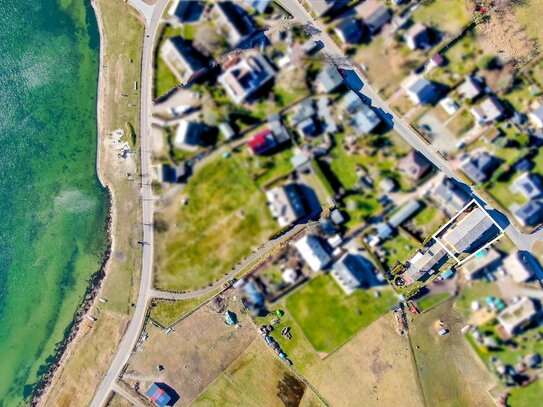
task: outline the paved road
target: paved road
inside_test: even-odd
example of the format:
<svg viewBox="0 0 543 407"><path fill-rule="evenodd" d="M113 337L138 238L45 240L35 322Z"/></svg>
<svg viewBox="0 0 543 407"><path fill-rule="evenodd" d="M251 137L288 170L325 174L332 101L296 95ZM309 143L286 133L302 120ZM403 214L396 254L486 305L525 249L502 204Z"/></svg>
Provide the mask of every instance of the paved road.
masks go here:
<svg viewBox="0 0 543 407"><path fill-rule="evenodd" d="M149 120L151 116L152 98L152 67L153 45L160 18L169 0L160 0L152 7L137 0L131 0L131 3L144 13L146 25L143 47L141 81L141 91L140 144L142 182L142 186L140 192L142 203L142 225L153 225L153 198L150 180L151 174L151 161L149 144L150 126ZM144 321L152 283L153 239L153 233L152 226L144 226L142 240L142 265L140 286L135 310L131 321L118 348L114 358L94 397L91 406L96 407L103 406L121 370L126 363L137 340Z"/></svg>
<svg viewBox="0 0 543 407"><path fill-rule="evenodd" d="M519 249L530 250L535 241L543 238L543 230L533 234L525 234L519 231L506 216L494 209L489 203L484 201L477 192L470 187L449 164L432 146L427 144L410 126L406 121L398 117L387 104L369 84L358 68L349 62L343 52L328 34L325 26L319 21L314 20L311 16L297 0L277 0L280 4L292 14L295 20L304 25L311 26L312 37L315 41L320 42L322 47L321 51L325 54L326 58L345 71L345 84L356 93L364 96L371 101L371 105L390 126L416 150L423 154L437 168L449 177L454 179L480 203L486 209Z"/></svg>
<svg viewBox="0 0 543 407"><path fill-rule="evenodd" d="M201 297L212 292L220 287L242 270L256 261L260 258L270 253L278 246L287 241L310 226L314 222L310 222L297 225L286 233L274 239L267 242L256 251L250 255L240 263L231 271L211 286L205 288L200 290L183 293L176 293L159 290L151 290L151 296L154 298L174 300L183 300Z"/></svg>

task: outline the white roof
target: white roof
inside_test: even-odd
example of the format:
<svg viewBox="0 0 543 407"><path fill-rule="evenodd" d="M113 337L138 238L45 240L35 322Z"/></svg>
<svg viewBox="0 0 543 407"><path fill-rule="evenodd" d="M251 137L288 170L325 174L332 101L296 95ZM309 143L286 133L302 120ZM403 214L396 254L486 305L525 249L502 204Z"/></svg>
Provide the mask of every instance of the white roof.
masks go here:
<svg viewBox="0 0 543 407"><path fill-rule="evenodd" d="M524 258L520 252L516 251L505 258L503 263L505 271L517 282L521 283L527 281L532 277L533 273L531 268L526 258Z"/></svg>
<svg viewBox="0 0 543 407"><path fill-rule="evenodd" d="M322 269L327 266L330 262L331 258L325 250L317 237L310 235L306 235L296 242L295 246L305 261L313 271L317 271Z"/></svg>

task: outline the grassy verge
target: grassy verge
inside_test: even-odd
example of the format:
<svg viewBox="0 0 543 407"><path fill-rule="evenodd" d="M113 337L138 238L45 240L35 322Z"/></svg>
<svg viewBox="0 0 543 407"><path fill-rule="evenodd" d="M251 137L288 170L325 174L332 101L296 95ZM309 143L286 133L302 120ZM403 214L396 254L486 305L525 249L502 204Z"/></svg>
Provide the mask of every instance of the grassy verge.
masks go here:
<svg viewBox="0 0 543 407"><path fill-rule="evenodd" d="M300 290L296 292L287 299L287 307L315 349L320 352L331 352L349 339L361 329L366 327L390 309L397 300L391 290L381 290L382 295L378 299L374 295L374 290L359 290L347 297L330 275L322 275L315 278Z"/></svg>
<svg viewBox="0 0 543 407"><path fill-rule="evenodd" d="M157 300L152 303L150 311L150 317L152 318L164 327L168 326L187 314L196 307L209 299L212 295L186 300L173 301Z"/></svg>
<svg viewBox="0 0 543 407"><path fill-rule="evenodd" d="M443 293L433 294L427 295L423 297L419 300L417 300L417 304L421 311L425 311L429 310L435 306L439 304L445 300L450 297L450 293L445 292Z"/></svg>

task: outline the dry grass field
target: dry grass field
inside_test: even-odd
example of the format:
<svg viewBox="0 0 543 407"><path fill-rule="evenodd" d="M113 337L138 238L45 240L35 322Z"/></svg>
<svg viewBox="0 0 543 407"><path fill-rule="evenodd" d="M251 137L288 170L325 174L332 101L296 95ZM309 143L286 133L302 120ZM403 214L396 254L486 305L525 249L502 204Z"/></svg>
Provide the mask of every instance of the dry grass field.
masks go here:
<svg viewBox="0 0 543 407"><path fill-rule="evenodd" d="M169 335L149 324L147 328L149 339L143 343L142 350L132 354L125 375L126 379L141 381L141 389L146 389L152 381L165 383L176 391L180 397L176 407L189 405L193 401L224 371L241 356L257 336L257 330L248 316L241 313L241 303L232 297L225 297L225 303L228 309L236 313L240 322L236 327L228 326L224 321L224 313L218 313L208 304L187 318L175 327ZM164 371L157 372L156 365L164 365Z"/></svg>

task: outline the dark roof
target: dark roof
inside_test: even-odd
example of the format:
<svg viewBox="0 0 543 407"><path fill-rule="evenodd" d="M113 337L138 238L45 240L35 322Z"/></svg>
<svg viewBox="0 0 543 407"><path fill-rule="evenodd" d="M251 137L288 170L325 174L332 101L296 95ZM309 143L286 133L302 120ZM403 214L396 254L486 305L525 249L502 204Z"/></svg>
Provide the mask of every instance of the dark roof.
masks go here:
<svg viewBox="0 0 543 407"><path fill-rule="evenodd" d="M221 1L214 4L219 7L234 29L242 36L247 36L253 32L255 28L254 24L248 14L242 8L230 1Z"/></svg>
<svg viewBox="0 0 543 407"><path fill-rule="evenodd" d="M177 51L183 58L192 70L193 71L198 71L206 66L206 61L203 55L198 52L192 45L191 42L186 40L182 37L178 36L169 39Z"/></svg>
<svg viewBox="0 0 543 407"><path fill-rule="evenodd" d="M525 226L533 226L543 221L543 204L538 201L531 201L521 207L515 212L515 216L518 217Z"/></svg>
<svg viewBox="0 0 543 407"><path fill-rule="evenodd" d="M423 177L432 167L430 163L422 154L415 150L411 150L406 156L399 161L399 167L400 171L404 173L413 179L417 180Z"/></svg>
<svg viewBox="0 0 543 407"><path fill-rule="evenodd" d="M352 43L352 44L360 42L362 40L364 33L364 27L362 21L353 16L351 16L341 20L335 27L335 30L341 33L347 43Z"/></svg>
<svg viewBox="0 0 543 407"><path fill-rule="evenodd" d="M488 180L495 169L501 164L500 160L494 157L486 151L475 157L471 157L462 164L461 168L464 173L475 182L484 182Z"/></svg>

